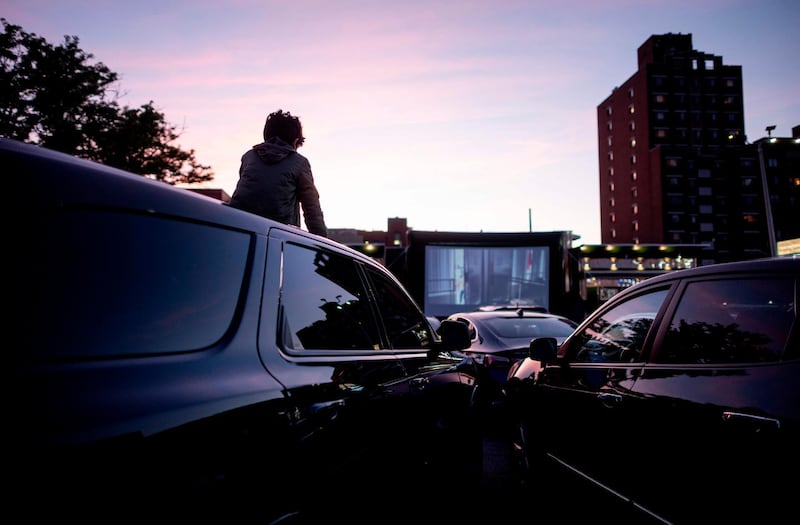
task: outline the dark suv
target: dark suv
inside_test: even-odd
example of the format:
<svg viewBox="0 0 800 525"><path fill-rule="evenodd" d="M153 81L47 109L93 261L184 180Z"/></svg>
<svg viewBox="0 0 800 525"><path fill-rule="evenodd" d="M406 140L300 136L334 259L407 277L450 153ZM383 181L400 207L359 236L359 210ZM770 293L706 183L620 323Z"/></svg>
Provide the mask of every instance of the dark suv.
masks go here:
<svg viewBox="0 0 800 525"><path fill-rule="evenodd" d="M330 240L232 208L197 193L15 141L0 138L0 162L16 206L11 221L10 321L9 376L4 423L6 442L6 513L27 522L189 522L256 523L374 520L435 511L448 505L429 496L451 483L480 475L481 446L471 410L475 382L471 364L450 354L469 345L466 326L444 321L437 336L422 312L394 276L371 259Z"/></svg>
<svg viewBox="0 0 800 525"><path fill-rule="evenodd" d="M800 259L779 258L704 266L654 277L623 291L596 310L558 347L554 338L532 340L530 356L513 369L506 387L507 399L518 426L515 442L527 480L560 496L539 508L553 510L553 501L596 515L604 513L602 504L637 515L636 522L670 523L785 522L796 516L796 477L800 469L800 327L798 323L798 288L800 284Z"/></svg>

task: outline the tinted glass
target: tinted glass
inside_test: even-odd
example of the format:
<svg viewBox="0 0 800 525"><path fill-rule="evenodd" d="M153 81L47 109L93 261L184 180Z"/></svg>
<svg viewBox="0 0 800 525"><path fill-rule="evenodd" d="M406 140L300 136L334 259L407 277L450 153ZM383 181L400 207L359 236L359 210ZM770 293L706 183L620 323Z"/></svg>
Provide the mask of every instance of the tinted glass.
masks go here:
<svg viewBox="0 0 800 525"><path fill-rule="evenodd" d="M429 325L425 317L416 305L398 285L387 277L370 269L368 273L375 289L377 305L392 349L420 349L427 348L432 344Z"/></svg>
<svg viewBox="0 0 800 525"><path fill-rule="evenodd" d="M487 320L487 324L499 337L506 338L522 338L531 339L535 337L565 337L571 334L576 326L566 321L554 318L496 318Z"/></svg>
<svg viewBox="0 0 800 525"><path fill-rule="evenodd" d="M230 326L242 288L250 242L248 235L215 227L151 216L95 211L70 211L44 218L43 230L27 241L23 256L28 262L23 268L23 282L30 283L30 290L26 292L24 322L31 325L25 331L30 347L40 353L37 357L73 358L146 354L193 350L209 346L219 340Z"/></svg>
<svg viewBox="0 0 800 525"><path fill-rule="evenodd" d="M633 297L616 305L595 319L576 338L576 349L575 360L586 362L630 362L639 360L645 339L655 317L666 297L668 288L655 291Z"/></svg>
<svg viewBox="0 0 800 525"><path fill-rule="evenodd" d="M671 363L723 363L775 361L782 358L794 317L794 283L792 279L737 279L698 282L689 284L682 296L676 312L670 324L663 348L658 357L658 362Z"/></svg>
<svg viewBox="0 0 800 525"><path fill-rule="evenodd" d="M331 252L321 251L287 243L284 247L283 274L281 297L284 347L290 350L312 349L329 350L376 350L380 348L380 340L374 318L370 311L366 289L355 262L351 259Z"/></svg>

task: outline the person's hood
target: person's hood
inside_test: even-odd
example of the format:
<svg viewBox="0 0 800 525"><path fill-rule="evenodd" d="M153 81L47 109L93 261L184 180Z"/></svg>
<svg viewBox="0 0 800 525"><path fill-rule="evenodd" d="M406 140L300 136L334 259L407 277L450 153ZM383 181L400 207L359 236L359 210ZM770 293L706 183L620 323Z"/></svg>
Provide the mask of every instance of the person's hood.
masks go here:
<svg viewBox="0 0 800 525"><path fill-rule="evenodd" d="M252 147L261 160L268 164L275 164L281 161L290 155L296 153L296 149L278 137L274 137L266 141Z"/></svg>

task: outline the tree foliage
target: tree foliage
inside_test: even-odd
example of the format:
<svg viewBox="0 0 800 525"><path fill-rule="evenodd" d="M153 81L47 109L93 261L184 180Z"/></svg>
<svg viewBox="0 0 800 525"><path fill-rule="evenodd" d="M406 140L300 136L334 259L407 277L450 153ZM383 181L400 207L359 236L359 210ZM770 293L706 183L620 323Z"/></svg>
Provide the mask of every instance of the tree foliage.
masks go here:
<svg viewBox="0 0 800 525"><path fill-rule="evenodd" d="M215 177L209 166L202 165L196 159L194 150L185 150L173 143L181 136L179 130L167 122L164 115L155 109L152 101L138 108L119 106L118 75L100 62L92 63L94 56L80 49L77 36L65 36L63 44L53 46L44 39L0 18L3 31L0 35L0 135L74 155L172 184L210 181Z"/></svg>

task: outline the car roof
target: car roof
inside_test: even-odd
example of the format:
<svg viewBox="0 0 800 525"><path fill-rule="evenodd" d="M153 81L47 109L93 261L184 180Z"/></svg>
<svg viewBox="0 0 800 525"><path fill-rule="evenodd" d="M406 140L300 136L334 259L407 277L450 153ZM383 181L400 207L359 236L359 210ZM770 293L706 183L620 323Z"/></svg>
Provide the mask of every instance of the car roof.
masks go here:
<svg viewBox="0 0 800 525"><path fill-rule="evenodd" d="M689 277L720 276L727 274L731 274L754 271L782 271L800 268L800 258L785 256L783 257L768 257L742 261L716 263L692 268L677 270L648 278L629 288L635 288L640 284L652 285Z"/></svg>
<svg viewBox="0 0 800 525"><path fill-rule="evenodd" d="M514 311L516 312L521 311L540 312L544 313L548 312L546 307L534 305L484 305L486 306L481 306L476 309L478 311L488 312L509 311Z"/></svg>
<svg viewBox="0 0 800 525"><path fill-rule="evenodd" d="M349 252L354 257L371 265L378 264L368 256L330 239L322 238L301 229L233 208L214 198L183 188L36 145L0 137L0 162L10 175L11 193L25 201L17 213L34 215L49 210L70 208L122 210L150 214L159 214L210 223L244 231L266 235L273 228L288 230Z"/></svg>
<svg viewBox="0 0 800 525"><path fill-rule="evenodd" d="M458 312L451 314L447 317L450 319L461 317L472 320L496 319L501 318L546 318L567 319L566 317L556 314L548 312L544 312L539 310L522 309L510 310L501 309L490 311L481 310Z"/></svg>

